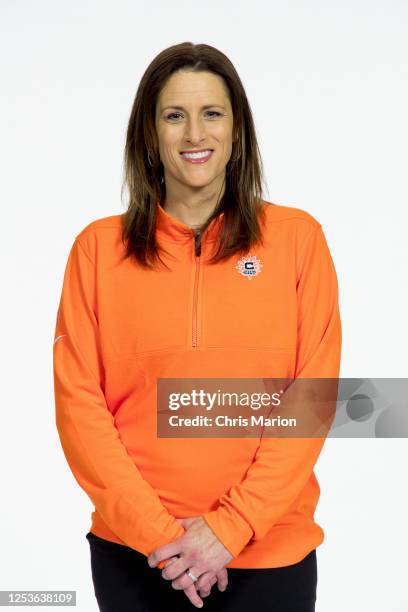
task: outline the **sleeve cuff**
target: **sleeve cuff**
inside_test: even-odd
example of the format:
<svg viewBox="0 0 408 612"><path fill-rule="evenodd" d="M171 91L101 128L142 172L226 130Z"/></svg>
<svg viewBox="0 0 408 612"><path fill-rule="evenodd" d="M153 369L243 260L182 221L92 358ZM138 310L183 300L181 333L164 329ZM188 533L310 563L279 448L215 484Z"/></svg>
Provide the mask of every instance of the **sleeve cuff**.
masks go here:
<svg viewBox="0 0 408 612"><path fill-rule="evenodd" d="M221 506L215 510L201 515L207 524L221 542L228 550L233 557L237 557L252 537L254 532L247 522L238 513L233 513L229 507Z"/></svg>

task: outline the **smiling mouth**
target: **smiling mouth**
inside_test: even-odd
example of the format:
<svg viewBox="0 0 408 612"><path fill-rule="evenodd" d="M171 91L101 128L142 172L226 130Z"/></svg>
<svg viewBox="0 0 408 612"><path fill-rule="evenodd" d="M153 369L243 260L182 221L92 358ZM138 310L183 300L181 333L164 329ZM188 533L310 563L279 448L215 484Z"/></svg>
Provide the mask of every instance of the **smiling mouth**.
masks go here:
<svg viewBox="0 0 408 612"><path fill-rule="evenodd" d="M186 162L196 164L204 163L210 159L214 151L209 149L198 152L180 152L181 156Z"/></svg>

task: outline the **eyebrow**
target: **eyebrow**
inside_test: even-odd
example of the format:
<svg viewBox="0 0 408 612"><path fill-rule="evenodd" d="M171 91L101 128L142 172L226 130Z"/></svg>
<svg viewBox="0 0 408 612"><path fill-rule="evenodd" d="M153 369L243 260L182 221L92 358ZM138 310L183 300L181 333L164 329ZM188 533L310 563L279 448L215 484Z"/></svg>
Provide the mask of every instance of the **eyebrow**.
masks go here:
<svg viewBox="0 0 408 612"><path fill-rule="evenodd" d="M166 111L164 110L170 109L185 110L183 107L175 105L173 106L174 105L170 106L167 106L161 109L161 112ZM202 107L203 110L206 109L214 107L223 108L221 109L225 110L225 107L221 105L217 104L207 104Z"/></svg>

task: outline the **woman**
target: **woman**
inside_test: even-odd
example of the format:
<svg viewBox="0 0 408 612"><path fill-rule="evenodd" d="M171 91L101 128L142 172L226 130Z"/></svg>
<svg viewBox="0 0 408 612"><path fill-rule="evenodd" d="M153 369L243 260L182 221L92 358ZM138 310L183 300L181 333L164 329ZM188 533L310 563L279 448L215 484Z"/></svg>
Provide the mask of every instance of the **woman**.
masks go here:
<svg viewBox="0 0 408 612"><path fill-rule="evenodd" d="M320 489L313 470L325 438L284 439L157 436L157 391L159 379L311 377L339 377L341 334L336 273L320 222L304 210L265 202L261 197L261 164L252 116L242 83L229 59L214 47L184 43L165 49L151 62L140 83L129 120L125 154L125 181L130 194L127 213L94 220L76 236L66 266L54 340L54 371L57 426L65 456L75 477L95 506L89 533L92 575L98 605L103 612L192 610L203 605L209 610L240 611L255 606L258 611L310 612L315 609L317 574L316 547L322 543L325 533L313 519Z"/></svg>

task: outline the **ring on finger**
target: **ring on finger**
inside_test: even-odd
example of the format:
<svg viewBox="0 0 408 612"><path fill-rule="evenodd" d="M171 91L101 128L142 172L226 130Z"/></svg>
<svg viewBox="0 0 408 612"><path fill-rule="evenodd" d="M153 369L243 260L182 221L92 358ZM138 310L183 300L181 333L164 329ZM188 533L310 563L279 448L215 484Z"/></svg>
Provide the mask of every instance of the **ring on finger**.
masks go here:
<svg viewBox="0 0 408 612"><path fill-rule="evenodd" d="M198 579L189 569L186 573L193 582L196 582Z"/></svg>

